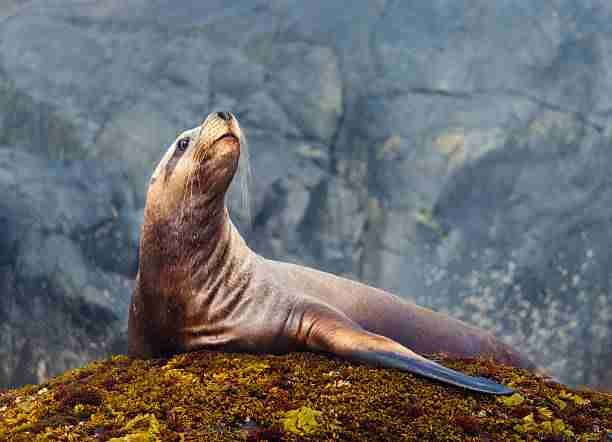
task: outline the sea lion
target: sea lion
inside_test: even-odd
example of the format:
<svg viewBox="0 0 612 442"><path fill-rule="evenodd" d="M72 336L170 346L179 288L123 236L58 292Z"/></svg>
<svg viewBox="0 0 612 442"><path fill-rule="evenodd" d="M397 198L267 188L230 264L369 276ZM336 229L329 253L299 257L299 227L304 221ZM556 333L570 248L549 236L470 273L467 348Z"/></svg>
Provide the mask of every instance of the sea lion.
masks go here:
<svg viewBox="0 0 612 442"><path fill-rule="evenodd" d="M237 120L231 113L217 112L209 115L201 125L180 135L163 156L151 178L147 193L143 227L141 233L139 269L129 311L128 348L129 356L144 358L160 357L201 349L277 354L301 350L330 353L350 359L404 370L468 389L495 394L509 394L513 390L488 379L471 377L445 367L416 354L442 352L454 357L490 357L501 363L533 368L529 361L487 332L436 312L424 308L392 294L357 282L305 267L266 259L249 248L230 219L225 203L225 195L238 166L243 136Z"/></svg>

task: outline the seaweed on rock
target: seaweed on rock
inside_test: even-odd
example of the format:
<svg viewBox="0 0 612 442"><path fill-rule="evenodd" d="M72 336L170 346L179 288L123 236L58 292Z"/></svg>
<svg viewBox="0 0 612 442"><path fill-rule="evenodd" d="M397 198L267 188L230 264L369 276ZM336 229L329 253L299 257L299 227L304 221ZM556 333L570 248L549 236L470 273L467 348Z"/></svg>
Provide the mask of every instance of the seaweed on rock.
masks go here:
<svg viewBox="0 0 612 442"><path fill-rule="evenodd" d="M116 441L274 440L279 441L308 440L432 440L465 441L492 440L607 441L612 429L612 394L593 391L577 391L546 380L526 371L496 364L484 359L457 360L436 358L446 365L473 375L490 377L513 387L517 393L508 397L497 397L475 393L437 383L398 370L377 368L310 353L295 353L281 356L217 353L203 351L178 355L170 359L138 360L120 356L93 362L82 368L69 371L45 383L0 392L0 440L21 441L45 440Z"/></svg>

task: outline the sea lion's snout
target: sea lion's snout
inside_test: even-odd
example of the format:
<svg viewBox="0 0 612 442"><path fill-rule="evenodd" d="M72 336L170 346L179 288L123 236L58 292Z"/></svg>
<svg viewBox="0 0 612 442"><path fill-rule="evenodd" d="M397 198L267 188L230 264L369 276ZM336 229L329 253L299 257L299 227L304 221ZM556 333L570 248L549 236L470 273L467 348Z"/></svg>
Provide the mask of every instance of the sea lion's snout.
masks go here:
<svg viewBox="0 0 612 442"><path fill-rule="evenodd" d="M222 111L214 111L216 112L212 112L204 119L204 124L212 123L216 120L220 120L229 124L235 119L234 115L230 112Z"/></svg>
<svg viewBox="0 0 612 442"><path fill-rule="evenodd" d="M200 135L202 137L201 144L207 147L211 146L222 140L226 139L240 143L242 136L241 130L237 120L231 112L221 111L217 111L209 114L202 123Z"/></svg>
<svg viewBox="0 0 612 442"><path fill-rule="evenodd" d="M217 116L226 121L230 121L233 117L232 113L220 111L222 112L217 112Z"/></svg>

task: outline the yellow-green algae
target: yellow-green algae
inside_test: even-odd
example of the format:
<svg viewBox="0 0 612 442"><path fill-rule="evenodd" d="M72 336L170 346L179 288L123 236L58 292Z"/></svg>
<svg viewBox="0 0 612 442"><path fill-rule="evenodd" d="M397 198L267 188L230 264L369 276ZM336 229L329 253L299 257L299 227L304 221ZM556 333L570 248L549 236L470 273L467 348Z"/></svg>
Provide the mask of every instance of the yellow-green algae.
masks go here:
<svg viewBox="0 0 612 442"><path fill-rule="evenodd" d="M490 377L516 388L515 396L497 397L469 392L396 370L370 367L312 353L297 353L281 356L196 352L176 356L170 359L140 360L120 356L93 362L82 368L69 371L45 383L0 392L0 441L109 441L120 442L162 441L353 440L384 441L398 440L481 441L562 441L567 440L606 441L612 426L612 394L592 391L576 391L521 370L495 364L487 360L454 360L436 358L446 365L470 374Z"/></svg>

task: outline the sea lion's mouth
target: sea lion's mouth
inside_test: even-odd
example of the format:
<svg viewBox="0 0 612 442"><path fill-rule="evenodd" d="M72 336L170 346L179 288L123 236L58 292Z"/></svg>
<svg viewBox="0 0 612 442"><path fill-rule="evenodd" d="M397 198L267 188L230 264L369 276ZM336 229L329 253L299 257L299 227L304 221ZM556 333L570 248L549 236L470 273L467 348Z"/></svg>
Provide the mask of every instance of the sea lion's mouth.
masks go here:
<svg viewBox="0 0 612 442"><path fill-rule="evenodd" d="M230 132L227 133L219 137L212 143L213 145L224 139L229 138L233 139L235 141L239 142L239 140L237 136Z"/></svg>

